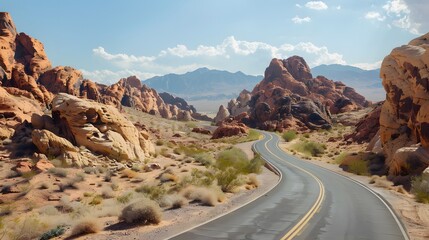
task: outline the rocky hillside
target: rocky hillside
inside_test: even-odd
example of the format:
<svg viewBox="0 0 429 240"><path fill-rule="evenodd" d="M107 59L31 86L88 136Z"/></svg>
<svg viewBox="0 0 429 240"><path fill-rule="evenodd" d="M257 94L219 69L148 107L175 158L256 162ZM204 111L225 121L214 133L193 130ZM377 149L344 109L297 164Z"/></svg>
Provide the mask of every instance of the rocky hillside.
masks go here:
<svg viewBox="0 0 429 240"><path fill-rule="evenodd" d="M59 66L52 68L51 64L44 50L43 44L37 40L23 33L18 33L12 20L8 13L0 13L0 77L2 86L9 94L23 96L36 100L44 107L49 107L55 95L59 93L65 93L76 96L90 99L117 107L124 106L134 107L142 111L161 116L165 118L184 120L192 120L191 116L195 109L183 109L173 104L166 104L155 90L148 87L135 77L130 77L125 79L121 79L118 83L108 86L101 85L88 80L84 80L80 71L70 67Z"/></svg>
<svg viewBox="0 0 429 240"><path fill-rule="evenodd" d="M284 60L278 59L273 59L268 67L265 71L265 75L263 80L255 86L252 92L243 91L237 99L230 101L227 108L222 106L215 120L220 121L228 115L235 116L244 112L248 113L241 121L252 127L256 127L261 129L282 131L285 129L293 127L298 130L313 129L329 129L331 126L331 113L340 113L359 109L368 106L369 102L352 88L348 87L342 83L329 80L322 76L313 77L307 64L304 59L298 56L294 56Z"/></svg>

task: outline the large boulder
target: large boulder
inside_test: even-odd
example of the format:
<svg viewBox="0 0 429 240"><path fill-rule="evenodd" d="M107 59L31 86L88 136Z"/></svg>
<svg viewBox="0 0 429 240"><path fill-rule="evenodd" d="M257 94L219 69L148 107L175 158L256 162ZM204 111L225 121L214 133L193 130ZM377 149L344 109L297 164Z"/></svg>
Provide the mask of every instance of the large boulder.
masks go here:
<svg viewBox="0 0 429 240"><path fill-rule="evenodd" d="M52 105L52 113L54 121L59 124L61 130L60 133L72 143L80 146L84 146L93 152L97 152L110 157L124 161L139 160L143 160L145 156L145 152L141 147L151 143L140 136L139 132L134 125L120 114L116 108L102 104L78 98L69 94L60 93L54 99Z"/></svg>
<svg viewBox="0 0 429 240"><path fill-rule="evenodd" d="M214 119L214 123L219 123L228 117L230 114L227 108L225 108L222 104L219 108L218 112L215 118Z"/></svg>
<svg viewBox="0 0 429 240"><path fill-rule="evenodd" d="M362 118L359 121L356 125L356 128L353 133L350 134L344 137L346 141L350 139L351 140L358 143L371 142L373 139L378 137L380 126L380 122L379 122L382 104L382 102L374 107L372 111L367 114Z"/></svg>
<svg viewBox="0 0 429 240"><path fill-rule="evenodd" d="M407 166L408 158L419 159L421 165L429 166L428 160L417 156L427 156L426 153L429 149L429 40L429 33L413 40L408 44L394 49L383 61L379 76L383 79L382 83L386 92L386 100L381 108L380 119L380 137L384 152L387 158L387 163L391 170L391 174L407 174L402 173Z"/></svg>
<svg viewBox="0 0 429 240"><path fill-rule="evenodd" d="M79 70L69 67L58 66L45 72L39 79L40 84L44 86L46 89L55 94L60 93L66 93L78 96L80 90L80 86L82 82L82 74Z"/></svg>
<svg viewBox="0 0 429 240"><path fill-rule="evenodd" d="M38 79L40 75L46 71L51 68L51 63L48 58L44 50L44 47L42 43L36 39L33 38L24 33L20 33L20 34L16 36L16 49L15 58L17 62L23 64L26 68L26 72L34 78Z"/></svg>

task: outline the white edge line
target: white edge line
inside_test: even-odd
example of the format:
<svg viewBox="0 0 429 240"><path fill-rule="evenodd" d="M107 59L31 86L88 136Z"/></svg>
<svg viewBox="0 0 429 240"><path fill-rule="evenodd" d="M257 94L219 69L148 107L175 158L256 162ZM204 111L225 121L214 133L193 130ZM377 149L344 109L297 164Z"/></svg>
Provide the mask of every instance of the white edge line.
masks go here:
<svg viewBox="0 0 429 240"><path fill-rule="evenodd" d="M282 179L282 175L280 170L273 164L261 156L265 161L273 167L278 173L279 179L277 183L269 189L261 194L260 196L232 209L229 211L224 213L204 222L189 228L172 236L166 238L166 239L170 239L192 230L196 228L211 222L215 220L233 212L257 200L261 197L265 195L276 187L278 186ZM252 150L256 150L256 148L254 147L257 142L255 142L252 146ZM264 138L258 141L258 142L265 139L265 135Z"/></svg>
<svg viewBox="0 0 429 240"><path fill-rule="evenodd" d="M377 197L387 208L393 217L399 227L401 232L406 240L410 240L408 233L404 228L404 224L403 223L398 217L396 213L392 208L390 204L381 196L373 190L362 183L356 180L333 171L329 169L322 166L318 165L315 164L310 161L305 161L313 165L335 174L356 184L364 188ZM292 156L292 157L302 161L304 161L304 160L301 159L289 154L282 149L278 146L279 149L288 155Z"/></svg>

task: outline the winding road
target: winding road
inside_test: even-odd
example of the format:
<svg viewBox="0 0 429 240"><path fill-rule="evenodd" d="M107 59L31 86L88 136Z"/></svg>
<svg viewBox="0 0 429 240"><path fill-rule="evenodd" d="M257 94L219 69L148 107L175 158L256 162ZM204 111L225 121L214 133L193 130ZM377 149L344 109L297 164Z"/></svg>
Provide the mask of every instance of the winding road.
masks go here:
<svg viewBox="0 0 429 240"><path fill-rule="evenodd" d="M236 210L174 237L171 239L184 239L188 240L199 239L321 239L329 240L356 239L384 240L409 239L405 229L392 210L384 200L371 190L358 182L285 153L278 147L279 136L272 133L262 132L264 139L257 142L254 146L255 150L278 170L281 176L279 183L265 195Z"/></svg>

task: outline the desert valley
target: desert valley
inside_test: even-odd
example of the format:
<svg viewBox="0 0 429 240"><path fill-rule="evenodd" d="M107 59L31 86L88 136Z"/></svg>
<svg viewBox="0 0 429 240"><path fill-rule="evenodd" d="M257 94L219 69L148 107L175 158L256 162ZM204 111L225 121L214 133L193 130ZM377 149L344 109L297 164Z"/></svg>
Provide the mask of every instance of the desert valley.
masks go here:
<svg viewBox="0 0 429 240"><path fill-rule="evenodd" d="M83 71L71 66L54 66L47 53L49 46L38 40L38 35L31 36L16 27L12 14L0 11L0 239L280 239L328 239L333 236L343 239L376 239L391 235L393 239L429 239L429 33L417 37L394 48L384 59L379 70L367 71L334 65L311 68L304 57L293 55L264 62L265 72L257 76L201 68L182 74L169 74L153 77L145 81L134 75L120 78L113 84L91 80ZM369 232L378 237L368 238L357 235L331 235L366 231L358 228L366 221L374 226ZM383 91L382 101L370 101L359 90L376 86L371 92ZM367 218L345 223L342 227L331 222L348 221L337 218L361 211ZM385 223L402 234L377 228L387 218L396 224ZM341 190L353 185L368 196ZM236 225L233 214L238 218L253 214L254 219L245 219ZM387 205L368 206L362 203L367 199ZM333 73L335 68L339 80L324 76L319 73ZM362 80L377 73L380 78L367 83ZM282 223L269 220L281 212ZM372 219L365 211L376 211L379 218ZM231 229L222 229L221 222L231 225ZM357 79L346 82L352 72Z"/></svg>

